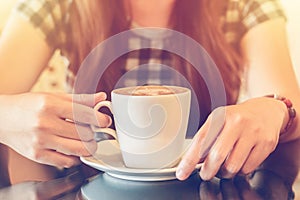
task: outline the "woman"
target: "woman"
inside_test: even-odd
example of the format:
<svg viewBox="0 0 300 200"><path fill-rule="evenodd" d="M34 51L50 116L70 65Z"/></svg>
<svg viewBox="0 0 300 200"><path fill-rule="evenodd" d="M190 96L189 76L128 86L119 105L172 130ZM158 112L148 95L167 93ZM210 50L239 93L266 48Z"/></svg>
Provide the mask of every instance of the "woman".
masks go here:
<svg viewBox="0 0 300 200"><path fill-rule="evenodd" d="M260 165L264 160L276 147L279 142L286 142L300 137L299 118L290 113L300 108L299 90L287 49L285 30L285 18L277 0L226 1L198 0L183 1L169 0L142 0L104 1L31 0L21 2L10 19L1 37L0 46L0 70L1 112L0 142L7 145L29 159L45 164L61 167L70 167L79 163L78 156L90 155L97 148L92 133L85 124L98 124L104 127L111 125L111 117L97 112L97 121L88 116L95 114L91 107L96 102L104 100L106 96L102 91L109 92L127 67L121 69L132 55L129 54L117 60L105 73L99 84L99 94L75 96L75 103L84 107L81 119L76 119L79 127L85 130L86 135L79 137L74 124L65 119L73 120L72 109L72 96L67 94L33 94L28 92L56 48L60 48L65 56L70 60L70 70L75 76L78 71L80 64L94 47L111 36L135 26L169 28L184 33L199 42L207 51L213 59L222 75L227 97L227 106L223 107L226 112L224 125L206 157L203 153L203 141L209 138L208 129L213 122L211 116L219 110L211 111L206 101L201 101L200 107L206 114L201 116L200 123L201 127L195 136L194 141L180 163L177 172L177 178L181 180L186 179L200 160L204 162L200 174L204 180L209 180L218 173L225 178L229 178L238 173L248 174ZM174 63L174 68L185 75L197 93L198 98L206 98L207 90L202 79L190 65L176 55L171 54L166 56L159 56L162 60L166 57ZM242 79L246 73L246 85L251 98L237 105ZM293 109L283 101L265 96L269 94L280 94L289 98L293 103ZM72 86L74 79L70 75L67 79ZM149 56L141 51L140 55Z"/></svg>

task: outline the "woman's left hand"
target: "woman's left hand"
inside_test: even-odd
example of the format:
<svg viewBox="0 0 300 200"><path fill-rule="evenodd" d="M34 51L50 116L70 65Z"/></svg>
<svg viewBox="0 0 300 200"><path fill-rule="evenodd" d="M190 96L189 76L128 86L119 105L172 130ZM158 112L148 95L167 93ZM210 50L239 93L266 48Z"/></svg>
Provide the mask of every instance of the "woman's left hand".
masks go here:
<svg viewBox="0 0 300 200"><path fill-rule="evenodd" d="M192 172L198 162L203 162L200 173L201 179L208 180L218 175L224 178L231 178L238 173L247 174L251 172L259 166L269 155L276 147L278 143L280 133L286 122L286 114L287 110L284 103L275 99L264 97L251 99L240 104L222 107L215 109L210 115L207 120L194 137L192 144L183 157L177 169L176 175L179 180L185 180Z"/></svg>

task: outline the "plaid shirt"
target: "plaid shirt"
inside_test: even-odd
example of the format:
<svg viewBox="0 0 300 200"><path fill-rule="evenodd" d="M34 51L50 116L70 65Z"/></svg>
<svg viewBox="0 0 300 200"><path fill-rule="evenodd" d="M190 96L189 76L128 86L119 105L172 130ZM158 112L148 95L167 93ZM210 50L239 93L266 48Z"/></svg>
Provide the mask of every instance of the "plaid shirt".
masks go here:
<svg viewBox="0 0 300 200"><path fill-rule="evenodd" d="M129 54L126 61L126 70L131 72L126 78L123 83L123 85L128 86L138 85L146 83L163 84L174 84L174 79L170 74L167 69L162 66L171 66L171 60L169 56L162 51L156 50L154 49L168 41L165 37L155 39L137 36L129 39L129 48L139 48L144 43L150 44L153 49L144 51L136 51ZM267 20L279 17L285 17L281 6L279 0L228 0L227 9L222 17L223 28L225 36L228 42L234 46L238 47L239 42L245 33L253 27ZM66 34L61 27L65 26L68 22L68 9L73 0L21 0L17 6L16 11L27 20L29 20L37 29L49 44L55 47L58 47L65 42L67 37ZM69 78L74 79L73 75L69 72ZM135 68L138 66L142 66L143 67Z"/></svg>

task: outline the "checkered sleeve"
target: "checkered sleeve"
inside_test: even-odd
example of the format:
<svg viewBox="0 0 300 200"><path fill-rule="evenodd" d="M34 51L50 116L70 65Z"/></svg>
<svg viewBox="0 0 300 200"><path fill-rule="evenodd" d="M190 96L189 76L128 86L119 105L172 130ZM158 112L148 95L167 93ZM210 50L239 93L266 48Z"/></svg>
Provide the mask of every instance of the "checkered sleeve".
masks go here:
<svg viewBox="0 0 300 200"><path fill-rule="evenodd" d="M279 0L247 0L241 11L242 17L242 26L244 29L244 33L251 29L253 27L263 22L276 18L282 18L286 19L285 14Z"/></svg>
<svg viewBox="0 0 300 200"><path fill-rule="evenodd" d="M234 46L238 46L240 40L243 36L248 31L255 26L269 20L277 18L282 18L286 19L285 14L279 0L228 0L227 8L223 20L223 25L225 36L228 42L234 45Z"/></svg>
<svg viewBox="0 0 300 200"><path fill-rule="evenodd" d="M64 30L65 25L66 21L66 15L68 7L70 0L19 0L14 10L19 14L26 20L30 22L47 42L50 46L57 47L66 40L66 34Z"/></svg>

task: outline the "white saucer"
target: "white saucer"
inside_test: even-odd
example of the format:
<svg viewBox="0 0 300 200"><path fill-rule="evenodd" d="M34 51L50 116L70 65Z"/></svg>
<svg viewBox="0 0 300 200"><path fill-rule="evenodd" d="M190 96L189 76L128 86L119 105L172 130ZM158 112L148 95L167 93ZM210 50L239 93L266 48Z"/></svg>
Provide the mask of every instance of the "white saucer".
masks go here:
<svg viewBox="0 0 300 200"><path fill-rule="evenodd" d="M121 153L118 144L115 140L107 140L105 141L98 142L98 146L97 151L93 156L87 157L82 157L80 158L82 162L92 167L101 171L105 172L111 176L127 180L142 181L158 181L171 180L176 179L175 173L176 171L176 167L171 168L157 169L143 169L129 168L124 165ZM186 139L185 143L185 147L188 147L192 139ZM201 164L198 164L195 169L196 172L200 168Z"/></svg>

